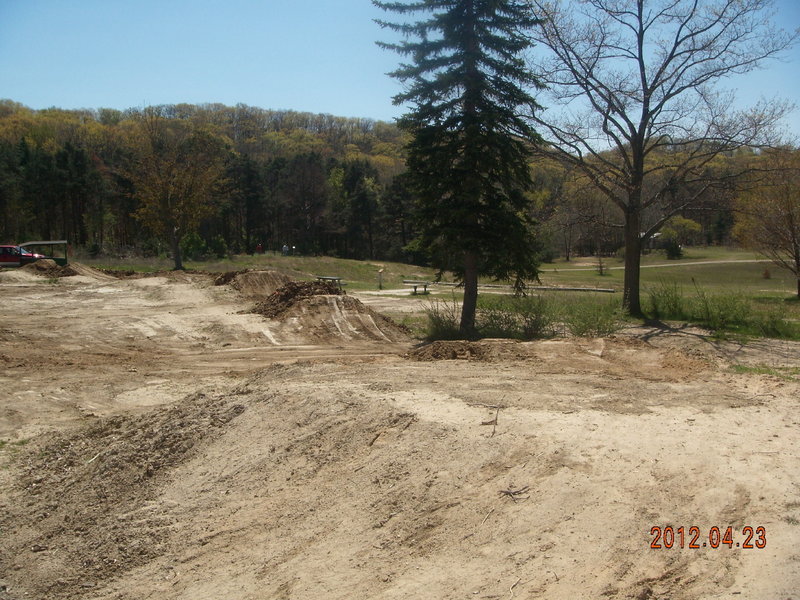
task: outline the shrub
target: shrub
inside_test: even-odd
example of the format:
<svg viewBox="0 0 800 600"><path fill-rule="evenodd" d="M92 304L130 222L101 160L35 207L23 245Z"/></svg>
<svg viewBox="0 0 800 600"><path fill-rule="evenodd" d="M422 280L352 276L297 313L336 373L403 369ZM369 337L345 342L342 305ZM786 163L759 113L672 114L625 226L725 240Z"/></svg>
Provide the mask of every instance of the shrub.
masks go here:
<svg viewBox="0 0 800 600"><path fill-rule="evenodd" d="M650 313L653 319L681 319L685 318L685 313L684 300L682 290L676 283L672 282L660 281L655 288L648 289L650 304Z"/></svg>
<svg viewBox="0 0 800 600"><path fill-rule="evenodd" d="M184 236L180 241L181 251L184 257L191 260L201 260L207 252L207 247L205 243L202 239L195 231Z"/></svg>
<svg viewBox="0 0 800 600"><path fill-rule="evenodd" d="M666 258L672 260L676 260L682 258L683 252L681 245L674 239L670 239L664 242L664 246Z"/></svg>
<svg viewBox="0 0 800 600"><path fill-rule="evenodd" d="M521 299L519 310L521 322L521 332L523 339L531 339L553 337L558 334L557 322L558 312L554 301L546 299L540 296L535 296Z"/></svg>
<svg viewBox="0 0 800 600"><path fill-rule="evenodd" d="M221 235L216 235L210 242L208 246L208 251L215 257L221 259L226 257L228 253L228 249L225 240Z"/></svg>
<svg viewBox="0 0 800 600"><path fill-rule="evenodd" d="M482 337L495 337L528 340L555 336L558 332L556 326L558 311L554 302L538 296L516 297L490 297L482 297L476 318L478 334Z"/></svg>
<svg viewBox="0 0 800 600"><path fill-rule="evenodd" d="M783 316L776 310L772 310L766 313L754 314L751 318L751 323L754 329L761 335L766 337L788 339L796 339L800 333L797 326L783 318Z"/></svg>
<svg viewBox="0 0 800 600"><path fill-rule="evenodd" d="M476 326L477 332L480 337L499 338L521 338L521 331L520 320L515 312L499 307L493 307L478 310L476 316Z"/></svg>
<svg viewBox="0 0 800 600"><path fill-rule="evenodd" d="M692 318L701 321L710 328L714 330L724 330L731 329L735 326L745 325L748 321L752 311L752 307L750 301L740 293L715 294L708 294L700 288L696 287L695 307L692 311Z"/></svg>
<svg viewBox="0 0 800 600"><path fill-rule="evenodd" d="M619 331L622 326L622 313L616 301L599 302L593 299L588 301L575 301L565 305L564 323L569 332L573 335L581 337L603 337Z"/></svg>
<svg viewBox="0 0 800 600"><path fill-rule="evenodd" d="M435 340L451 340L460 339L463 337L460 332L460 314L461 310L459 305L455 298L451 302L436 300L432 301L429 306L424 309L427 316L427 339L432 341Z"/></svg>

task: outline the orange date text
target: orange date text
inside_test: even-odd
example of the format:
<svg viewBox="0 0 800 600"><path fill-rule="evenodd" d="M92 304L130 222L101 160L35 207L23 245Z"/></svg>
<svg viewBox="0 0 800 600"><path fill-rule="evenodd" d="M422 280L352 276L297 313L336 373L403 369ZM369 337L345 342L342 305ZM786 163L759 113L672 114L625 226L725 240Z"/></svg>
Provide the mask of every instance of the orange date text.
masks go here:
<svg viewBox="0 0 800 600"><path fill-rule="evenodd" d="M762 526L744 526L739 530L729 526L725 528L715 526L705 529L695 526L688 527L658 526L653 526L650 531L651 538L650 549L665 549L680 548L695 549L708 548L717 549L721 548L762 549L766 547L767 539L766 529Z"/></svg>

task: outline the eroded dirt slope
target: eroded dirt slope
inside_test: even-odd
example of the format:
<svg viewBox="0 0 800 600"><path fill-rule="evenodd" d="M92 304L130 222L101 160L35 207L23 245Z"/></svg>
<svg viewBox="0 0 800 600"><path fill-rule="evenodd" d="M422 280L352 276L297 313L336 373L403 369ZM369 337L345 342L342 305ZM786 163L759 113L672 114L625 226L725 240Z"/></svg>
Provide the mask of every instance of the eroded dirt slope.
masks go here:
<svg viewBox="0 0 800 600"><path fill-rule="evenodd" d="M92 279L91 274L65 278L73 283L41 283L15 275L0 281L0 301L17 309L0 326L3 395L0 404L0 582L0 598L117 598L557 598L792 598L799 588L800 489L797 484L800 384L789 377L733 372L731 365L798 366L800 345L786 342L721 343L694 331L632 330L602 341L573 339L525 343L494 340L414 346L411 342L377 341L365 335L335 336L323 324L336 310L324 296L302 314L277 323L239 311L251 305L237 290L187 276L124 281ZM710 527L733 527L735 543L742 543L744 526L765 527L766 548L650 549L652 526L699 527L706 542ZM309 333L312 322L328 333Z"/></svg>

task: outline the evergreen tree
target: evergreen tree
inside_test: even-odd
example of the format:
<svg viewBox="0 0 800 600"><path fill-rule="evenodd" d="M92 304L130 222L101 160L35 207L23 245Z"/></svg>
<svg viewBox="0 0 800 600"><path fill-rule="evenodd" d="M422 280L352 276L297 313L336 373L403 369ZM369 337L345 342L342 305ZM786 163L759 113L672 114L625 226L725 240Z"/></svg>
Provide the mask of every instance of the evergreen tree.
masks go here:
<svg viewBox="0 0 800 600"><path fill-rule="evenodd" d="M409 176L419 204L419 247L427 251L437 268L452 270L462 279L465 289L460 328L463 335L474 334L478 278L481 273L500 279L515 278L518 291L524 287L524 279L538 277L537 243L533 235L526 193L531 187L529 144L538 136L519 115L538 108L526 88L539 86L526 68L521 54L531 45L524 32L540 23L530 14L527 3L513 0L424 0L412 2L374 2L377 7L402 15L423 13L428 17L415 23L378 23L405 36L403 42L378 44L414 60L389 74L406 84L406 90L394 98L395 104L409 104L413 107L398 122L412 137L408 147Z"/></svg>

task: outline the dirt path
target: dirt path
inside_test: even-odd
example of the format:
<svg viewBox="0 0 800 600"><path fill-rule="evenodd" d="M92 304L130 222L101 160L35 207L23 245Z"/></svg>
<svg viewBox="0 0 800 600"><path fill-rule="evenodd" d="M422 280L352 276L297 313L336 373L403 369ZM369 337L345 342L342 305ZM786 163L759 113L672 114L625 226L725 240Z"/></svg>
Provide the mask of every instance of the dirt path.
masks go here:
<svg viewBox="0 0 800 600"><path fill-rule="evenodd" d="M418 347L411 341L376 341L382 322L350 302L314 301L278 321L240 312L253 305L252 294L193 275L122 281L86 273L54 282L22 272L0 273L0 386L0 535L0 598L138 599L143 598L551 598L797 598L800 587L800 488L798 484L800 383L788 377L733 372L733 364L779 368L800 366L800 344L785 342L715 343L698 331L631 330L610 339L456 343ZM685 527L685 547L698 527L698 548L651 549L652 527ZM419 305L417 298L363 297L397 314ZM764 527L766 548L743 549L747 527ZM732 527L731 547L710 548L709 530Z"/></svg>
<svg viewBox="0 0 800 600"><path fill-rule="evenodd" d="M644 269L655 268L682 267L687 266L719 264L744 263L771 263L772 261L768 259L748 259L744 260L738 259L736 260L718 260L688 261L684 260L667 263L649 264L642 264L640 268ZM590 267L563 267L560 269L541 269L541 272L589 271L597 271L597 265ZM624 270L625 266L606 266L605 270Z"/></svg>

